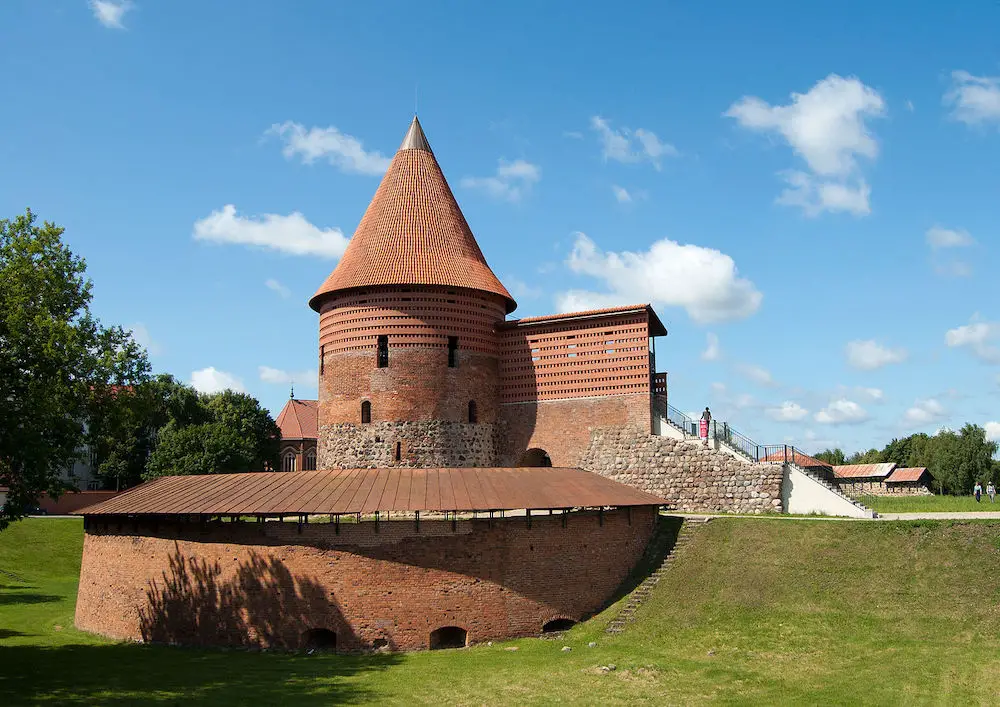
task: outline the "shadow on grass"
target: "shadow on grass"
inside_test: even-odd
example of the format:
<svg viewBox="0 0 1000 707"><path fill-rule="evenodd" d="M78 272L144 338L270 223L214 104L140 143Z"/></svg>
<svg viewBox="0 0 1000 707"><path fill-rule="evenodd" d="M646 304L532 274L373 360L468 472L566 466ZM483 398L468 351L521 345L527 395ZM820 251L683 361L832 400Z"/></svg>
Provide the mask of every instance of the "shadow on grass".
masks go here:
<svg viewBox="0 0 1000 707"><path fill-rule="evenodd" d="M36 604L62 601L64 597L54 595L35 593L4 592L0 594L0 606L22 604Z"/></svg>
<svg viewBox="0 0 1000 707"><path fill-rule="evenodd" d="M183 704L188 705L259 705L292 704L300 706L363 703L376 698L366 689L350 682L349 678L366 672L383 670L402 660L399 655L386 654L359 656L314 655L194 649L128 644L97 646L75 645L58 647L18 646L0 648L0 705L60 704L79 705Z"/></svg>
<svg viewBox="0 0 1000 707"><path fill-rule="evenodd" d="M0 640L9 638L26 636L29 635L19 631L10 629L0 628Z"/></svg>

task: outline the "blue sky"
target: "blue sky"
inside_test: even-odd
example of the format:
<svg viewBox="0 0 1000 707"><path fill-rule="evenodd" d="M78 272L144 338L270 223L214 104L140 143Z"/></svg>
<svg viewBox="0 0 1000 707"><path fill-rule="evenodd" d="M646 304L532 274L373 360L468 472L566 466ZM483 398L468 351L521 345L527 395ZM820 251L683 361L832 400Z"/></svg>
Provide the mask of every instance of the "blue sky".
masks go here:
<svg viewBox="0 0 1000 707"><path fill-rule="evenodd" d="M12 217L27 207L61 225L95 281L95 311L105 321L135 328L156 368L208 389L230 382L258 396L276 414L294 377L298 397L315 397L317 316L306 305L357 225L417 105L429 140L491 265L519 301L518 317L581 306L652 301L671 333L656 349L675 406L692 411L707 406L761 443L793 442L807 449L880 446L894 436L976 421L1000 437L1000 298L997 294L1000 208L1000 4L991 1L961 3L651 3L628 6L584 3L399 3L7 0L0 13L0 214Z"/></svg>

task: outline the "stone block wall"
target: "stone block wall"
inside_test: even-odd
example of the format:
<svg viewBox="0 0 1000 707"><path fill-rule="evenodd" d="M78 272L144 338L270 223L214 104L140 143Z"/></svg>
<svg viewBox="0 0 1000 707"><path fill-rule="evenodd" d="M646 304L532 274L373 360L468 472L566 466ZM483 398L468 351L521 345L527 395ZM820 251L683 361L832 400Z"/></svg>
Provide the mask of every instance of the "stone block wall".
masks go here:
<svg viewBox="0 0 1000 707"><path fill-rule="evenodd" d="M602 428L593 430L590 444L580 461L580 467L669 500L667 507L673 510L692 512L720 512L750 514L782 511L781 490L783 471L781 464L755 464L741 460L725 452L707 448L701 442L680 440L646 434L631 428Z"/></svg>
<svg viewBox="0 0 1000 707"><path fill-rule="evenodd" d="M407 422L375 422L368 424L339 423L320 426L318 469L407 467L420 468L451 467L498 467L504 438L503 425L482 423L473 424L432 420Z"/></svg>
<svg viewBox="0 0 1000 707"><path fill-rule="evenodd" d="M452 626L466 630L469 643L535 635L552 619L579 620L603 607L642 555L655 528L657 507L650 506L599 513L589 512L558 515L485 520L366 522L359 524L306 524L299 533L296 523L183 523L88 520L76 612L77 628L120 639L199 645L302 648L308 631L319 629L336 633L337 650L368 650L382 646L400 650L428 649L431 631Z"/></svg>

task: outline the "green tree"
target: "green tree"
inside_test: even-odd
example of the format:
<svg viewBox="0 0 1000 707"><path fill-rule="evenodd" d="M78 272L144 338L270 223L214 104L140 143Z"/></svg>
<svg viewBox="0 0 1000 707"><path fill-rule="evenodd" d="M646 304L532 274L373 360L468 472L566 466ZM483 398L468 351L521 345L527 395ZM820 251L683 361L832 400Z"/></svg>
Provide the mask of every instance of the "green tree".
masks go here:
<svg viewBox="0 0 1000 707"><path fill-rule="evenodd" d="M215 422L180 427L172 422L160 431L158 443L148 462L144 478L149 479L170 475L210 474L251 471L256 450L254 442L226 424Z"/></svg>
<svg viewBox="0 0 1000 707"><path fill-rule="evenodd" d="M856 452L848 458L847 463L852 465L857 464L874 464L883 463L882 452L873 448L865 452Z"/></svg>
<svg viewBox="0 0 1000 707"><path fill-rule="evenodd" d="M276 468L280 445L280 430L268 411L262 408L258 400L247 394L227 390L204 398L204 402L212 420L235 430L245 438L251 441L253 449L252 457L245 471L260 471L266 468Z"/></svg>
<svg viewBox="0 0 1000 707"><path fill-rule="evenodd" d="M95 461L95 470L106 488L120 489L127 488L140 482L146 470L146 466L156 446L159 431L172 421L177 427L208 422L211 416L194 389L177 381L173 376L162 374L136 386L113 390L107 395L95 399L88 420L88 443Z"/></svg>
<svg viewBox="0 0 1000 707"><path fill-rule="evenodd" d="M839 448L829 449L829 448L815 455L815 458L834 466L842 465L846 464L846 456L843 450Z"/></svg>
<svg viewBox="0 0 1000 707"><path fill-rule="evenodd" d="M0 529L23 514L26 507L37 503L43 492L56 496L64 489L59 475L79 457L85 438L85 418L94 398L106 395L111 386L135 385L146 379L149 368L145 352L121 327L104 327L91 313L92 283L86 276L86 264L62 242L63 229L47 222L37 226L35 215L28 209L24 215L0 221L0 485L8 486L8 501L0 511Z"/></svg>
<svg viewBox="0 0 1000 707"><path fill-rule="evenodd" d="M155 447L150 456L142 478L150 479L165 475L202 474L261 471L276 467L280 443L280 431L268 412L252 396L227 390L217 394L200 396L201 420L186 424L178 419L172 419L159 433Z"/></svg>

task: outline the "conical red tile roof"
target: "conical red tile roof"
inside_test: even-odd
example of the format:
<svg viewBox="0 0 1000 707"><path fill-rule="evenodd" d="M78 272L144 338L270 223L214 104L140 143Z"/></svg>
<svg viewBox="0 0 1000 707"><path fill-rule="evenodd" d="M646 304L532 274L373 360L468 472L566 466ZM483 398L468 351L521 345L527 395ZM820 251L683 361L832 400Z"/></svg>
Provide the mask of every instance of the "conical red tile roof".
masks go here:
<svg viewBox="0 0 1000 707"><path fill-rule="evenodd" d="M427 141L418 120L415 116L410 127L343 256L335 269L310 300L309 305L318 312L325 295L345 289L383 285L436 285L468 288L497 294L506 299L508 312L514 311L516 303L488 265Z"/></svg>
<svg viewBox="0 0 1000 707"><path fill-rule="evenodd" d="M292 398L288 401L277 417L276 424L280 429L282 439L316 439L318 435L318 400L301 400Z"/></svg>

